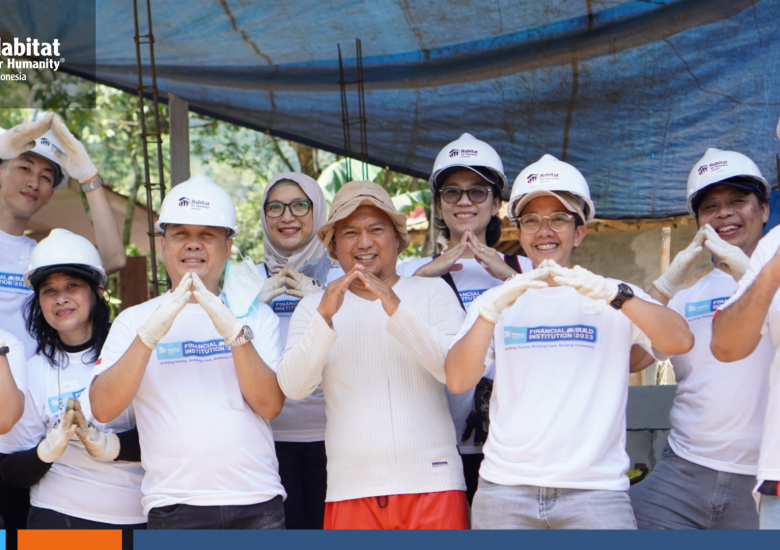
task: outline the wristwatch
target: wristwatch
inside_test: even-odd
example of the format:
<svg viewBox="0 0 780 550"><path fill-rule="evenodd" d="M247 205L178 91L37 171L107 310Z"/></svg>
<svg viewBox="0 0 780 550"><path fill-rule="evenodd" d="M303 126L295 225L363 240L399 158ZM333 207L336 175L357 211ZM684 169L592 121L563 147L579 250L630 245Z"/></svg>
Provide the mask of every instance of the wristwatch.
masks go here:
<svg viewBox="0 0 780 550"><path fill-rule="evenodd" d="M250 341L255 337L250 327L246 325L244 325L239 333L237 337L230 341L226 341L226 343L229 347L234 348L244 344Z"/></svg>
<svg viewBox="0 0 780 550"><path fill-rule="evenodd" d="M633 291L629 285L621 282L618 286L618 293L616 297L608 304L617 310L620 310L625 302L630 299L634 297Z"/></svg>
<svg viewBox="0 0 780 550"><path fill-rule="evenodd" d="M10 349L8 346L2 346L4 347L0 347L0 356L5 355L9 353Z"/></svg>
<svg viewBox="0 0 780 550"><path fill-rule="evenodd" d="M90 182L85 184L81 184L81 187L84 192L89 192L105 184L102 178L99 174L95 179Z"/></svg>

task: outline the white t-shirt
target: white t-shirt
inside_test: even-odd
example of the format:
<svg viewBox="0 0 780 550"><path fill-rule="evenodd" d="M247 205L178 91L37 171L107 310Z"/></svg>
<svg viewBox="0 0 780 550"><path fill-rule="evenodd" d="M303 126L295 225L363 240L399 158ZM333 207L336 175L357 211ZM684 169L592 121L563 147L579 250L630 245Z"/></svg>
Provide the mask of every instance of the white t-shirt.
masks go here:
<svg viewBox="0 0 780 550"><path fill-rule="evenodd" d="M270 421L275 441L286 442L307 442L324 441L326 420L325 411L325 403L321 387L318 387L311 395L300 401L286 399L282 412L275 418ZM300 299L286 294L282 294L270 302L269 306L279 318L280 336L283 348L286 341L290 319ZM341 267L331 267L326 284L345 275ZM257 271L264 280L268 277L264 263L257 266Z"/></svg>
<svg viewBox="0 0 780 550"><path fill-rule="evenodd" d="M26 332L23 316L23 308L32 291L28 289L23 280L23 276L27 269L32 251L37 243L32 239L26 236L12 236L0 230L0 327L12 333L24 346L26 355L25 361L35 355L37 344Z"/></svg>
<svg viewBox="0 0 780 550"><path fill-rule="evenodd" d="M492 276L474 259L462 259L455 263L463 265L463 269L451 273L464 307L468 309L471 303L485 291L503 283L503 281ZM466 429L466 419L474 408L474 388L462 394L455 394L447 389L446 392L450 411L456 431L456 438L460 454L477 454L482 453L482 446L474 446L474 433L466 441L462 441L462 437ZM431 257L410 260L399 265L396 272L402 277L412 277L419 268L432 261ZM523 273L533 271L533 264L528 258L517 255L518 261ZM492 364L486 372L486 377L492 379L493 375Z"/></svg>
<svg viewBox="0 0 780 550"><path fill-rule="evenodd" d="M486 366L495 360L495 380L490 405L490 432L485 446L480 475L489 481L504 485L526 485L559 488L624 491L630 482L625 475L630 463L625 450L628 383L631 345L638 344L653 354L649 339L621 312L610 307L605 301L586 298L570 287L552 287L527 291L499 317L485 362ZM473 303L453 344L465 335L477 319L481 305L495 289L485 293ZM635 296L656 303L640 289L632 285Z"/></svg>
<svg viewBox="0 0 780 550"><path fill-rule="evenodd" d="M1 336L10 350L6 355L14 381L18 389L24 393L27 379L25 351L23 345L14 335L0 327L0 338ZM12 451L4 450L10 448L6 442L10 442L17 425L8 434L0 435L0 453L7 454Z"/></svg>
<svg viewBox="0 0 780 550"><path fill-rule="evenodd" d="M200 305L190 303L179 313L168 333L154 350L133 403L139 432L145 474L142 485L144 515L152 508L182 503L190 505L243 505L261 503L285 493L280 481L270 425L252 410L243 398L238 382L231 350L216 330L210 318ZM147 321L169 294L162 296L123 311L114 322L94 371L96 377L120 360L136 336L137 329ZM254 333L253 345L268 366L275 370L280 354L278 320L269 307L261 303L244 318Z"/></svg>
<svg viewBox="0 0 780 550"><path fill-rule="evenodd" d="M780 431L777 426L780 419L780 352L780 291L772 300L762 330L762 335L770 334L774 353L771 360L767 404L757 475L759 482L768 481L780 481ZM722 311L740 298L755 280L763 268L775 254L780 246L780 226L771 230L759 243L751 258L748 270L738 283L736 292L726 303L717 308ZM758 365L750 370L757 376L762 366ZM758 361L766 359L756 357L754 352L750 357ZM761 382L765 383L767 379L763 378Z"/></svg>
<svg viewBox="0 0 780 550"><path fill-rule="evenodd" d="M146 523L141 504L141 484L143 469L140 462L96 460L90 456L79 439L74 437L69 443L63 455L54 462L51 468L30 491L31 505L92 521L119 525ZM87 389L92 377L94 362L88 362L94 353L91 349L83 352L67 354L67 361L61 363L67 367L60 369L52 367L45 355L36 355L26 364L29 372L24 415L8 437L3 439L2 453L12 453L34 448L63 414L69 397L79 399L86 418L106 433L119 433L135 428L135 417L132 405L115 419L105 425L96 422L90 412Z"/></svg>
<svg viewBox="0 0 780 550"><path fill-rule="evenodd" d="M713 313L736 291L737 283L733 278L719 270L714 270L692 287L677 293L667 306L684 316L695 338L695 346L689 353L672 358L677 386L674 403L670 413L672 428L668 441L674 452L686 460L715 470L752 476L756 475L767 401L769 368L774 353L770 337L765 334L756 350L746 359L729 363L723 363L714 358L710 349Z"/></svg>

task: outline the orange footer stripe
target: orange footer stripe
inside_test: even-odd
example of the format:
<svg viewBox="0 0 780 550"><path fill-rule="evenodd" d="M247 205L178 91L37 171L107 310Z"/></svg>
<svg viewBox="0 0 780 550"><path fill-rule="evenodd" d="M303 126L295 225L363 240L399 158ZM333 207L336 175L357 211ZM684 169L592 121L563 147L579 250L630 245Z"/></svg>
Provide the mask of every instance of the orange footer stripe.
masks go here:
<svg viewBox="0 0 780 550"><path fill-rule="evenodd" d="M18 530L18 550L49 550L53 549L62 550L122 550L122 530Z"/></svg>

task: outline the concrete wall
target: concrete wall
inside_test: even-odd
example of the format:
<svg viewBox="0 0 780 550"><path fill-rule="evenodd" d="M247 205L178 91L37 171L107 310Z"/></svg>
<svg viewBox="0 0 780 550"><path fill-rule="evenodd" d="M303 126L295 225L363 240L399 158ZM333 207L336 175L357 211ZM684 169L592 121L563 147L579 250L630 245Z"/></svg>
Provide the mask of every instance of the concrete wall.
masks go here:
<svg viewBox="0 0 780 550"><path fill-rule="evenodd" d="M661 228L634 231L615 231L589 232L581 246L574 250L572 263L580 265L596 273L628 282L647 290L660 275L661 249ZM689 245L697 230L696 226L682 226L671 231L671 260L680 251ZM709 254L702 254L701 263L710 261Z"/></svg>
<svg viewBox="0 0 780 550"><path fill-rule="evenodd" d="M645 464L651 471L659 460L671 426L668 419L676 388L675 384L664 386L635 386L629 388L629 394L626 419L627 425L626 449L630 459L631 468L638 463Z"/></svg>

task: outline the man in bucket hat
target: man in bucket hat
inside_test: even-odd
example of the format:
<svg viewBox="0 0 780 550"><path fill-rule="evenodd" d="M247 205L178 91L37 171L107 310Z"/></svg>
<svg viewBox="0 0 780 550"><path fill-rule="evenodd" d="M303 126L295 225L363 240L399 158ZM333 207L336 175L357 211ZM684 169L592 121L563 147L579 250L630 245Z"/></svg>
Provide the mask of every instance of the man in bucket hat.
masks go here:
<svg viewBox="0 0 780 550"><path fill-rule="evenodd" d="M467 527L465 484L444 388L444 360L448 346L464 315L451 289L440 278L400 277L395 272L397 257L409 245L405 216L397 212L387 192L372 181L357 181L346 184L334 197L329 221L318 230L318 237L347 274L331 283L325 292L303 298L291 319L286 348L277 370L281 390L291 399L303 399L321 384L325 400L327 419L325 438L328 463L325 529L386 528L454 529Z"/></svg>

